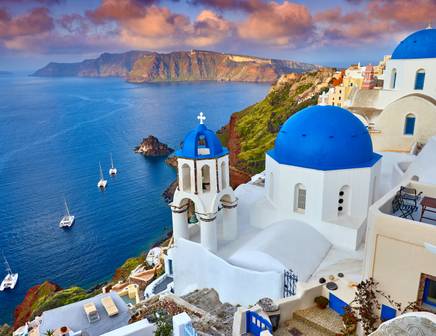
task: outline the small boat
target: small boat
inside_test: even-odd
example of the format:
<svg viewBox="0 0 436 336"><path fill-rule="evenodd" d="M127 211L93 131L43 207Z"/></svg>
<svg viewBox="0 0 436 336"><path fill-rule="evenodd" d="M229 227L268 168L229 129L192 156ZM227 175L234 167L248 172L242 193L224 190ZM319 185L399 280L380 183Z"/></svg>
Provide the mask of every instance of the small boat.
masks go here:
<svg viewBox="0 0 436 336"><path fill-rule="evenodd" d="M9 264L5 256L3 255L5 265L7 274L3 280L0 286L0 291L4 291L6 289L14 289L18 280L18 273L13 273Z"/></svg>
<svg viewBox="0 0 436 336"><path fill-rule="evenodd" d="M60 227L63 228L67 228L71 227L74 223L75 219L75 216L70 214L68 206L66 200L64 200L66 212L64 216L62 218L59 224Z"/></svg>
<svg viewBox="0 0 436 336"><path fill-rule="evenodd" d="M117 170L114 166L112 154L112 152L110 156L111 158L111 168L109 170L109 175L111 176L115 176L117 174Z"/></svg>
<svg viewBox="0 0 436 336"><path fill-rule="evenodd" d="M101 165L99 162L99 167L100 179L98 183L97 182L97 186L101 189L105 189L107 185L107 180L104 179L104 177Z"/></svg>

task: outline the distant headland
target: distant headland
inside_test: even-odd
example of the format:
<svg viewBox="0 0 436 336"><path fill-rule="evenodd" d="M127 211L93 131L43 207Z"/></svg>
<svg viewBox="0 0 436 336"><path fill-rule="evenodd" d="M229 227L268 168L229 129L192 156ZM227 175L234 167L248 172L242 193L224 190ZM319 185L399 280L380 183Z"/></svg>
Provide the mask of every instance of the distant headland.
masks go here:
<svg viewBox="0 0 436 336"><path fill-rule="evenodd" d="M0 76L7 75L11 75L12 73L13 72L5 71L1 71L0 69Z"/></svg>
<svg viewBox="0 0 436 336"><path fill-rule="evenodd" d="M178 81L228 81L251 82L275 82L281 75L292 72L297 73L314 70L320 67L316 65L288 60L281 60L197 50L166 53L161 53L145 51L131 51L117 54L103 53L98 58L85 60L77 63L51 63L33 73L32 76L49 77L121 77L132 83Z"/></svg>

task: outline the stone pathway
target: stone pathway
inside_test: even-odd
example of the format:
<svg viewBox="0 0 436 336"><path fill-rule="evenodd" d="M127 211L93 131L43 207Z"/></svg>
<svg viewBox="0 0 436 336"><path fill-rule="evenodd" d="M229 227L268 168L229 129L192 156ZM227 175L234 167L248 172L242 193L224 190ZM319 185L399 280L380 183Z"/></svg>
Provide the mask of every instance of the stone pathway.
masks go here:
<svg viewBox="0 0 436 336"><path fill-rule="evenodd" d="M287 322L285 326L276 331L273 335L284 336L336 336L340 331L343 326L341 317L332 310L328 308L324 309L320 309L316 307L313 307L308 309L296 311L293 316L293 319Z"/></svg>

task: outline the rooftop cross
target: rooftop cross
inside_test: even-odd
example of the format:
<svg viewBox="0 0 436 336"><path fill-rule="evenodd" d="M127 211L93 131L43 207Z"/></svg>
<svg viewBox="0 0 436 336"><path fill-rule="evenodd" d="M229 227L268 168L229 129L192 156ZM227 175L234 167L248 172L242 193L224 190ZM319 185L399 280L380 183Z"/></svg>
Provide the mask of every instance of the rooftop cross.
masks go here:
<svg viewBox="0 0 436 336"><path fill-rule="evenodd" d="M203 113L204 112L200 112L200 113L197 117L197 118L200 122L200 124L204 124L204 120L206 120L206 118Z"/></svg>

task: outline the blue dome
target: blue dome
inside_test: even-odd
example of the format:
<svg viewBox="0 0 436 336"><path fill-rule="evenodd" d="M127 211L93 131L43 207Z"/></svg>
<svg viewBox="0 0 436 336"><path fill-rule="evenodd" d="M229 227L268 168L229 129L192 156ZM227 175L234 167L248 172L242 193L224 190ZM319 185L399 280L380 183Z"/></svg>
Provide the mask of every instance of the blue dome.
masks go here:
<svg viewBox="0 0 436 336"><path fill-rule="evenodd" d="M220 141L214 132L210 130L203 124L199 124L196 128L188 133L185 137L182 145L182 149L176 152L175 155L178 157L193 159L205 159L219 157L228 154L228 150L222 146Z"/></svg>
<svg viewBox="0 0 436 336"><path fill-rule="evenodd" d="M347 110L334 106L321 106L317 105L305 108L289 118L281 128L275 142L275 148L267 153L281 164L296 166L321 170L330 170L371 167L382 157L373 152L372 143L367 129L359 119Z"/></svg>
<svg viewBox="0 0 436 336"><path fill-rule="evenodd" d="M410 35L406 38L397 46L392 55L392 59L408 59L431 58L436 58L436 29L429 28L422 30L418 31Z"/></svg>

